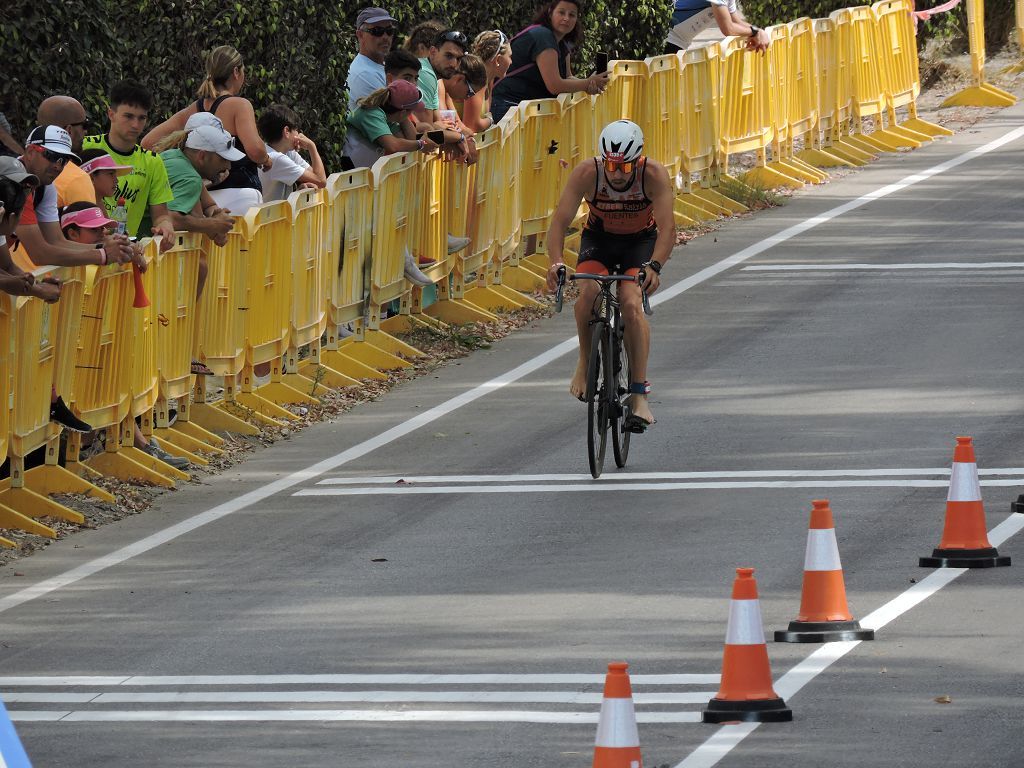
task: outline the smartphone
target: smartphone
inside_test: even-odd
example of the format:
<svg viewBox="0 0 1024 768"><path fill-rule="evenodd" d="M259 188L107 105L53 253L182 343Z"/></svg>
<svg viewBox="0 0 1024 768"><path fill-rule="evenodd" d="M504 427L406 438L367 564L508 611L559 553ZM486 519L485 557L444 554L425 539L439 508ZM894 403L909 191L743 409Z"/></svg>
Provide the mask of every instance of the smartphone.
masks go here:
<svg viewBox="0 0 1024 768"><path fill-rule="evenodd" d="M595 72L599 74L607 71L608 67L608 55L607 51L598 51L595 56Z"/></svg>
<svg viewBox="0 0 1024 768"><path fill-rule="evenodd" d="M443 130L433 130L427 132L427 138L436 144L440 145L445 143L445 135Z"/></svg>

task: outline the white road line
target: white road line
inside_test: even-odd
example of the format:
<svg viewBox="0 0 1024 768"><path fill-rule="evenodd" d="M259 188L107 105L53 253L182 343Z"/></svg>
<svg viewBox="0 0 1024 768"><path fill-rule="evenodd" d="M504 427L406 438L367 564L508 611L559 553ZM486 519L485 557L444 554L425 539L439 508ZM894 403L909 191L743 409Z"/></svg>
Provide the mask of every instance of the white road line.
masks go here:
<svg viewBox="0 0 1024 768"><path fill-rule="evenodd" d="M743 267L741 271L864 271L887 270L964 270L1017 269L1024 268L1024 262L983 262L977 263L952 262L948 263L906 263L878 264L860 263L826 264L817 263L797 264L754 265Z"/></svg>
<svg viewBox="0 0 1024 768"><path fill-rule="evenodd" d="M460 394L346 450L203 512L131 544L45 580L0 598L0 613L48 594L119 564L250 506L315 478L393 442L481 398L513 383L577 348L577 340L574 336L503 374ZM942 163L875 190L787 228L763 239L657 293L650 304L659 305L760 254L861 207L923 182L1024 136L1024 127L1018 127L984 146L970 150Z"/></svg>
<svg viewBox="0 0 1024 768"><path fill-rule="evenodd" d="M858 488L935 488L948 487L949 480L903 479L886 480L807 480L785 481L733 481L658 483L611 483L568 485L489 485L434 486L354 487L315 487L299 490L291 495L303 497L385 495L503 494L528 493L604 493L614 491L640 492L694 490L749 489L786 489L803 488L807 489ZM1023 479L981 480L981 486L1012 487L1024 485Z"/></svg>
<svg viewBox="0 0 1024 768"><path fill-rule="evenodd" d="M471 475L412 475L332 477L318 481L317 486L334 485L355 485L409 483L444 483L449 484L499 482L565 482L584 481L600 483L625 480L676 480L691 479L848 477L933 476L949 477L951 470L949 466L944 468L898 469L794 470L747 470L725 471L659 472L634 472L614 477L606 475L594 481L590 474L579 473L571 474ZM1024 468L979 469L979 476L1024 475Z"/></svg>
<svg viewBox="0 0 1024 768"><path fill-rule="evenodd" d="M890 601L861 619L861 626L878 631L962 575L970 569L944 568L936 570ZM861 641L830 642L821 646L785 673L775 684L775 690L787 702L818 675L859 645ZM711 768L760 725L760 723L745 723L738 725L724 725L674 768ZM988 533L992 546L998 546L1024 528L1024 515L1012 514Z"/></svg>
<svg viewBox="0 0 1024 768"><path fill-rule="evenodd" d="M583 724L592 725L598 722L599 712L504 711L500 710L465 711L455 710L414 710L393 711L355 710L211 710L49 711L16 711L9 714L13 722L283 722L511 722L557 724ZM638 723L699 723L700 712L675 712L636 712Z"/></svg>
<svg viewBox="0 0 1024 768"><path fill-rule="evenodd" d="M28 687L180 686L236 686L259 685L272 686L295 685L570 685L603 685L606 676L602 674L568 674L546 673L510 674L504 673L471 673L467 674L300 674L189 676L14 676L0 677L0 689ZM659 685L714 685L720 682L720 674L635 674L630 676L632 686Z"/></svg>
<svg viewBox="0 0 1024 768"><path fill-rule="evenodd" d="M5 692L0 695L5 704L44 703L136 704L183 703L223 704L338 703L465 703L514 704L592 704L599 707L603 696L602 691L412 691L390 690L340 691L307 690L300 691L171 691L138 693L106 692L73 693ZM637 692L632 697L638 706L670 704L674 705L705 704L717 693L713 690L680 693L668 692L647 693Z"/></svg>

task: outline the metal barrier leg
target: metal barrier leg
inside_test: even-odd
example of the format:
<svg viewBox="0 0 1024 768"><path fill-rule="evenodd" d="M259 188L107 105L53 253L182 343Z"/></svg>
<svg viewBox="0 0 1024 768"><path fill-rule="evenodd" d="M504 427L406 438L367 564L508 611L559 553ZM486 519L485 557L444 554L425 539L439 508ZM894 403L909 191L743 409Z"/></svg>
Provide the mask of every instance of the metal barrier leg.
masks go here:
<svg viewBox="0 0 1024 768"><path fill-rule="evenodd" d="M59 454L59 439L55 438L48 441L45 454L45 463L25 472L25 485L32 490L45 496L61 493L72 493L89 495L109 503L115 503L115 497L111 494L58 464ZM74 457L77 462L77 452ZM76 435L80 439L80 435Z"/></svg>
<svg viewBox="0 0 1024 768"><path fill-rule="evenodd" d="M321 353L322 360L331 368L350 378L357 380L365 379L386 380L387 376L378 369L359 360L347 353L348 349L328 350ZM355 342L360 345L366 342Z"/></svg>
<svg viewBox="0 0 1024 768"><path fill-rule="evenodd" d="M987 83L983 83L968 88L949 97L942 103L942 107L957 106L994 107L1008 107L1016 103L1016 98L1011 94Z"/></svg>

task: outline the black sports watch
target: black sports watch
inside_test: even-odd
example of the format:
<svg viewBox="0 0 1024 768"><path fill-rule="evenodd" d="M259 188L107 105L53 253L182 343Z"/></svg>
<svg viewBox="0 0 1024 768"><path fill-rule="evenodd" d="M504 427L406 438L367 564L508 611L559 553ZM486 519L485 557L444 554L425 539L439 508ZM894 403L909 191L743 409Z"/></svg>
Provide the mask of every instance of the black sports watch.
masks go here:
<svg viewBox="0 0 1024 768"><path fill-rule="evenodd" d="M751 31L749 36L752 37L756 37L757 35L761 30L760 28L752 24L750 26Z"/></svg>
<svg viewBox="0 0 1024 768"><path fill-rule="evenodd" d="M649 261L647 266L657 274L661 274L663 264L655 260Z"/></svg>

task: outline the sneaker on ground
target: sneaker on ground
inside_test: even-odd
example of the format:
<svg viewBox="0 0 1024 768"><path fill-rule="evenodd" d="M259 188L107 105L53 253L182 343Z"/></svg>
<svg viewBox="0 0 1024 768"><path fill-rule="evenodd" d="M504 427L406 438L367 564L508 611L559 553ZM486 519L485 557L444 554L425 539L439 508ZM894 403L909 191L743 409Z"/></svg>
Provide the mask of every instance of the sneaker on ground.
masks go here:
<svg viewBox="0 0 1024 768"><path fill-rule="evenodd" d="M172 426L176 423L178 412L176 407L169 407L167 412L168 414L168 427Z"/></svg>
<svg viewBox="0 0 1024 768"><path fill-rule="evenodd" d="M447 237L447 250L449 254L455 253L467 247L470 243L470 238L466 237L456 237L449 234Z"/></svg>
<svg viewBox="0 0 1024 768"><path fill-rule="evenodd" d="M75 432L84 433L92 431L92 426L76 416L67 406L59 395L56 400L52 402L49 414L50 420L59 424L65 428Z"/></svg>
<svg viewBox="0 0 1024 768"><path fill-rule="evenodd" d="M433 284L433 281L419 269L416 263L416 259L410 251L406 251L405 258L404 274L407 280L418 286L424 287Z"/></svg>
<svg viewBox="0 0 1024 768"><path fill-rule="evenodd" d="M147 446L141 449L145 453L167 464L176 469L183 470L190 466L190 462L185 458L172 455L163 450L155 438L149 437Z"/></svg>

